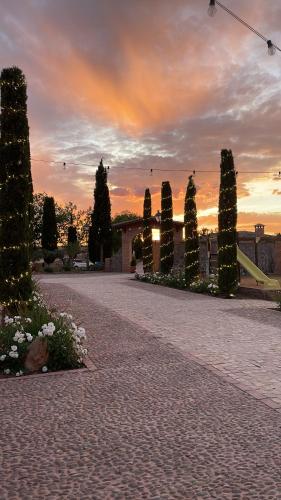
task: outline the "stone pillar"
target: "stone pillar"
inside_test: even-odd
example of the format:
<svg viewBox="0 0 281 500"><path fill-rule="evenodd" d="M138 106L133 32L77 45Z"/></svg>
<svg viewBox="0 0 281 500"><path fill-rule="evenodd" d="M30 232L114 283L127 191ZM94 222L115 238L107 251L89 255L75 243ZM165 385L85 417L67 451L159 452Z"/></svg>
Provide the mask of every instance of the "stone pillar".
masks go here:
<svg viewBox="0 0 281 500"><path fill-rule="evenodd" d="M160 268L160 241L156 240L157 241L153 241L153 271L155 272L159 272Z"/></svg>
<svg viewBox="0 0 281 500"><path fill-rule="evenodd" d="M122 272L130 272L130 263L132 256L132 245L131 232L124 230L122 232Z"/></svg>

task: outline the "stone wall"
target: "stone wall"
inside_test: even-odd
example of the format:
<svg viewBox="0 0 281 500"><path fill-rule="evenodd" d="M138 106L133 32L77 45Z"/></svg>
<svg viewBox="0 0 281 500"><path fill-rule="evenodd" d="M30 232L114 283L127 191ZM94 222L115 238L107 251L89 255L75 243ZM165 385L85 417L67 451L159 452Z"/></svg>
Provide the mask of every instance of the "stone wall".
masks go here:
<svg viewBox="0 0 281 500"><path fill-rule="evenodd" d="M122 249L120 248L116 254L115 254L110 258L105 259L105 271L110 272L122 272Z"/></svg>

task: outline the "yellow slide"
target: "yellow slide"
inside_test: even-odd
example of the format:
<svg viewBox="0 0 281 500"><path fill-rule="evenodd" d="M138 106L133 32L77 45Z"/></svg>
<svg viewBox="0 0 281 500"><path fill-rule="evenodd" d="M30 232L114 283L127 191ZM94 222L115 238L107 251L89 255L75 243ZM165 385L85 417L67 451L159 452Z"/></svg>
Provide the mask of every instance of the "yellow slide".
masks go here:
<svg viewBox="0 0 281 500"><path fill-rule="evenodd" d="M260 270L246 255L242 252L238 246L237 247L237 259L238 261L244 268L257 282L257 283L261 283L266 287L264 288L277 289L281 289L280 284L278 280L276 279L271 279Z"/></svg>

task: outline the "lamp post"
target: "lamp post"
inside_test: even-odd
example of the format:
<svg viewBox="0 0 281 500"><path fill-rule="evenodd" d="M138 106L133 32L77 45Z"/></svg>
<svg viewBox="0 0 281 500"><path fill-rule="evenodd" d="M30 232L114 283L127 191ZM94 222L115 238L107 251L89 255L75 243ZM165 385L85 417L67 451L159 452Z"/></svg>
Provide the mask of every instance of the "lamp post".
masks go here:
<svg viewBox="0 0 281 500"><path fill-rule="evenodd" d="M160 224L161 220L161 211L160 213L159 209L155 215L155 217L157 224Z"/></svg>

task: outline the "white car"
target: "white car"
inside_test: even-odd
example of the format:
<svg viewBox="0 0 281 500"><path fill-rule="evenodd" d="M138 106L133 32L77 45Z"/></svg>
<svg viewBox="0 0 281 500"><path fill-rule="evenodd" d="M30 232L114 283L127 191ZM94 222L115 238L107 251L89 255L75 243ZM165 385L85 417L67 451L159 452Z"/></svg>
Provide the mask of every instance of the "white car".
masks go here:
<svg viewBox="0 0 281 500"><path fill-rule="evenodd" d="M86 270L87 268L87 262L81 259L76 259L73 261L73 265L74 269L82 269Z"/></svg>

